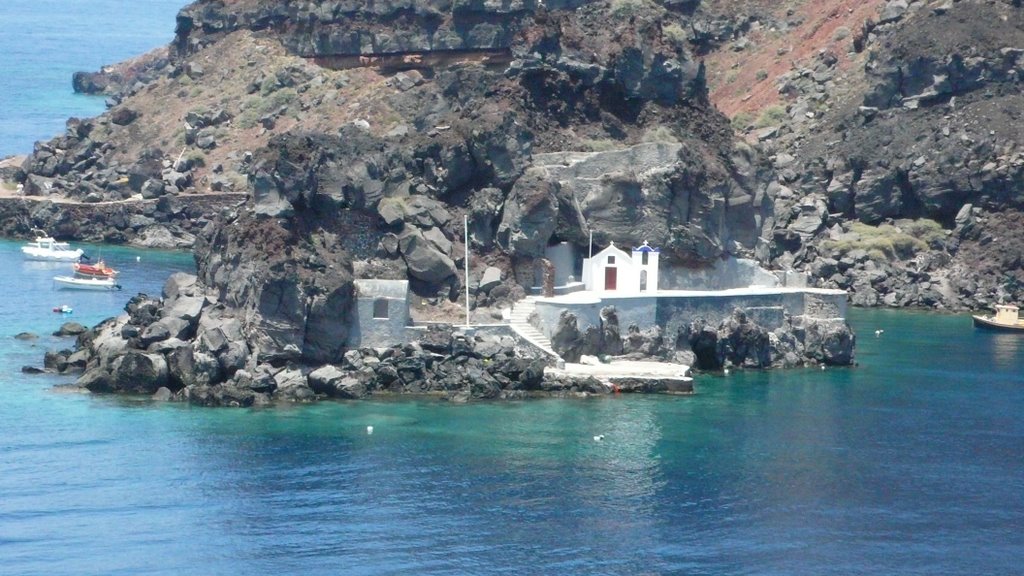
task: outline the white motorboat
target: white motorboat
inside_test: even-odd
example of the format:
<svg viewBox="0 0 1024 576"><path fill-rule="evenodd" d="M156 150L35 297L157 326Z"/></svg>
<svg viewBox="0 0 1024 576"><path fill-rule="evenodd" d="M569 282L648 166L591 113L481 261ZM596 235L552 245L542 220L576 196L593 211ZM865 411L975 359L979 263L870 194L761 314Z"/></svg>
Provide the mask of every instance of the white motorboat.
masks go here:
<svg viewBox="0 0 1024 576"><path fill-rule="evenodd" d="M54 288L61 289L96 290L103 291L121 290L121 286L117 284L115 279L111 278L63 276L53 276Z"/></svg>
<svg viewBox="0 0 1024 576"><path fill-rule="evenodd" d="M33 241L22 247L22 251L25 258L29 260L60 262L77 262L82 257L84 253L82 249L72 249L68 243L64 242L60 242L40 231L37 231L37 235Z"/></svg>

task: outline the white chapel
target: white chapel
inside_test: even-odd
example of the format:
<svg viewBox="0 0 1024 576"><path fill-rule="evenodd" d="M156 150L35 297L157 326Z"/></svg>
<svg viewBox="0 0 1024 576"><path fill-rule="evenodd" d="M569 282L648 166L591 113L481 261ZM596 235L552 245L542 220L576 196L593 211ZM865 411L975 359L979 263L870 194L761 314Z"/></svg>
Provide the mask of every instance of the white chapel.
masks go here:
<svg viewBox="0 0 1024 576"><path fill-rule="evenodd" d="M615 246L613 241L608 247L589 258L583 259L583 280L586 290L600 292L615 292L623 294L637 294L658 291L658 261L660 249L651 247L646 241L640 246L635 248L629 253Z"/></svg>

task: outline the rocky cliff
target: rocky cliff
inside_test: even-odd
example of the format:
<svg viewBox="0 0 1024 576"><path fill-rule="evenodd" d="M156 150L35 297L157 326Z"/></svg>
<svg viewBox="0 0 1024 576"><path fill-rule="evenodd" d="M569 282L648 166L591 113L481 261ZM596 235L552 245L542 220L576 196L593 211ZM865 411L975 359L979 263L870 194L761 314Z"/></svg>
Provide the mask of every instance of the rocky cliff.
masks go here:
<svg viewBox="0 0 1024 576"><path fill-rule="evenodd" d="M1024 241L1019 224L1024 193L1024 133L1019 129L1024 58L1024 15L1017 1L970 1L921 2L895 0L879 3L869 15L849 19L813 51L804 48L805 57L777 76L760 80L773 87L777 102L745 111L736 100L736 124L748 131L775 166L776 227L762 259L780 267L792 267L810 272L821 286L849 289L855 304L950 308L986 308L999 301L1017 301L1024 297L1024 271L1020 257ZM737 47L745 32L722 45L720 50L761 53L750 40ZM772 55L750 57L766 68Z"/></svg>

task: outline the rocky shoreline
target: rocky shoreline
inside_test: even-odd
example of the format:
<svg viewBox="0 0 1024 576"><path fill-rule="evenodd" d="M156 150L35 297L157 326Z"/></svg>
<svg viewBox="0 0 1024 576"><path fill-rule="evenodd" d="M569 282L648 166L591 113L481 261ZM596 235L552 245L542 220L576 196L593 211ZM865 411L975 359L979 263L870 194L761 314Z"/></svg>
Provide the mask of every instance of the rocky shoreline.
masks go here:
<svg viewBox="0 0 1024 576"><path fill-rule="evenodd" d="M363 348L345 351L338 363L312 364L252 353L245 344L242 324L192 275L178 273L169 277L160 300L140 294L129 301L123 314L91 328L68 324L59 335L76 337L75 349L46 353L43 371L80 375L72 386L92 392L146 395L165 401L181 401L204 406L258 406L281 402L302 403L325 399L355 400L374 396L403 395L428 395L456 402L539 397L577 397L618 393L692 393L672 379L627 377L607 379L563 374L545 375L550 358L521 346L511 336L468 335L447 325L432 325L417 342L380 349ZM41 372L27 366L25 372Z"/></svg>
<svg viewBox="0 0 1024 576"><path fill-rule="evenodd" d="M73 386L90 392L144 395L163 401L179 401L204 406L258 406L281 402L304 403L327 399L353 400L392 395L427 395L457 402L477 400L514 400L538 397L581 397L619 393L693 393L692 382L664 375L664 370L615 372L614 364L599 372L606 376L546 369L554 358L518 340L512 331L498 334L484 329L454 329L450 324L429 324L414 341L385 348L339 349L333 356L316 359L292 346L275 349L272 343L247 330L239 313L193 275L178 272L168 279L159 299L140 294L129 300L124 313L90 329L69 323L59 335L76 337L75 349L46 353L42 370L27 366L24 371L79 375ZM571 337L561 329L556 347L577 362L583 352L632 361L673 362L710 369L788 367L812 364L852 365L854 338L846 322L802 320L770 332L738 309L715 327L702 320L690 325L675 345L668 342L658 329L641 333L632 328L620 337L617 322L605 322L599 332Z"/></svg>

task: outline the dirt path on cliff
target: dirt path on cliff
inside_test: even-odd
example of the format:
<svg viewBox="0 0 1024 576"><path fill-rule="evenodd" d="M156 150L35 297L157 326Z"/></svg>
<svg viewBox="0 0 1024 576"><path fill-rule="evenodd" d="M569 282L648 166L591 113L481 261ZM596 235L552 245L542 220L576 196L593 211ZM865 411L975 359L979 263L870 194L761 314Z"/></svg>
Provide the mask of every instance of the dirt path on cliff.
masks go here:
<svg viewBox="0 0 1024 576"><path fill-rule="evenodd" d="M110 205L140 203L147 201L138 194L126 199L96 202L85 202L77 199L54 195L44 196L26 196L17 189L11 190L0 185L0 200L9 199L17 199L34 202L52 202L57 204L80 205L88 206L95 205ZM236 197L240 199L247 197L247 192L204 192L184 195L172 195L182 201L197 200L204 200L214 198L227 198Z"/></svg>

